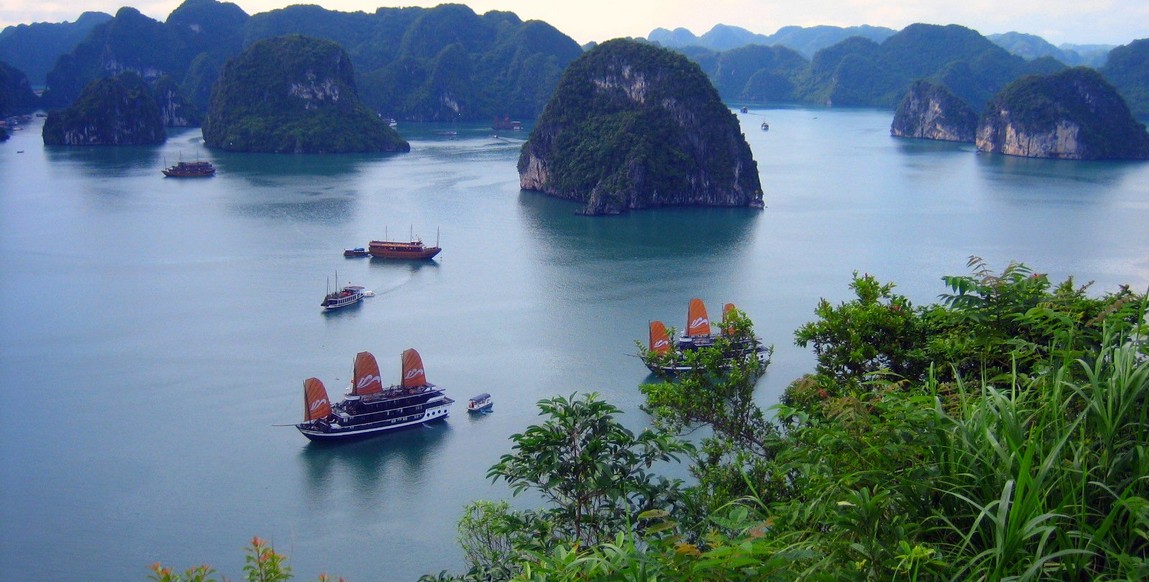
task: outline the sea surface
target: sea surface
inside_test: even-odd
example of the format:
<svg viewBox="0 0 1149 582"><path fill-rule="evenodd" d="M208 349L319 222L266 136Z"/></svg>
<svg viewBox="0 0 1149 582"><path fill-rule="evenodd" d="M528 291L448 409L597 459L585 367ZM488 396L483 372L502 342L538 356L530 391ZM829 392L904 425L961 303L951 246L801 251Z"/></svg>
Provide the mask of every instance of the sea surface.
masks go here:
<svg viewBox="0 0 1149 582"><path fill-rule="evenodd" d="M890 138L888 110L754 109L739 115L762 177L767 209L667 209L596 218L576 216L577 205L518 190L516 161L525 132L494 136L486 127L404 124L398 129L413 144L410 154L313 156L224 153L203 148L198 130L175 131L163 147L45 148L37 122L0 145L0 580L144 581L154 561L182 570L206 562L231 579L240 578L245 546L258 535L286 554L298 580L312 580L325 572L351 581L414 580L421 574L463 570L455 525L468 501L511 498L506 485L486 479L486 472L511 446L510 436L538 420L538 399L595 391L623 410L622 421L636 429L646 425L638 386L652 378L634 354L652 318L682 328L690 298L703 298L715 320L727 301L743 309L776 353L756 395L763 407L774 403L790 381L813 368L813 355L793 345L793 330L811 319L819 299L846 301L852 272L871 273L921 305L946 292L941 276L966 274L969 256L983 257L996 271L1017 260L1059 281L1071 275L1100 295L1127 283L1144 292L1149 285L1149 163L1046 161L977 154L972 146ZM385 381L398 382L400 353L410 346L421 352L429 378L457 400L449 421L341 446L313 446L289 424L301 420L303 379L318 376L337 399L348 382L355 353L366 350L377 355ZM404 263L342 258L342 249L413 234L444 249L434 262ZM325 314L318 305L327 289L351 281L376 293L356 307ZM199 159L213 161L220 173L209 179L164 179L162 166ZM468 417L464 400L479 391L494 395L494 413Z"/></svg>

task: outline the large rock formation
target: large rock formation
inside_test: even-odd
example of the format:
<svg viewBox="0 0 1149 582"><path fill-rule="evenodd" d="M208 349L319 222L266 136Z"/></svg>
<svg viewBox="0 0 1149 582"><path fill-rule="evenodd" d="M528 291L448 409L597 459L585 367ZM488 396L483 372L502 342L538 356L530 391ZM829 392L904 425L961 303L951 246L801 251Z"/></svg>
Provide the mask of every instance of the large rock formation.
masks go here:
<svg viewBox="0 0 1149 582"><path fill-rule="evenodd" d="M63 111L53 111L49 113L43 127L42 137L45 145L143 145L164 143L166 137L159 109L154 94L138 75L131 73L124 73L115 77L96 80L86 86L73 106Z"/></svg>
<svg viewBox="0 0 1149 582"><path fill-rule="evenodd" d="M978 121L978 115L971 107L955 96L944 86L925 80L919 80L914 83L896 110L891 127L891 136L972 143L975 139Z"/></svg>
<svg viewBox="0 0 1149 582"><path fill-rule="evenodd" d="M1028 157L1071 159L1149 159L1149 137L1144 126L1133 118L1128 107L1112 86L1093 69L1075 68L1054 75L1025 77L1007 86L990 102L978 126L976 143L979 150Z"/></svg>
<svg viewBox="0 0 1149 582"><path fill-rule="evenodd" d="M351 62L345 51L334 42L292 35L257 42L226 65L213 89L211 104L202 126L205 143L209 146L235 151L307 153L369 152L409 151L410 145L358 99Z"/></svg>
<svg viewBox="0 0 1149 582"><path fill-rule="evenodd" d="M586 214L612 214L634 209L673 205L750 206L761 204L762 191L756 165L735 115L724 105L701 69L678 53L639 42L619 39L600 44L570 65L522 149L518 165L521 188L586 203Z"/></svg>

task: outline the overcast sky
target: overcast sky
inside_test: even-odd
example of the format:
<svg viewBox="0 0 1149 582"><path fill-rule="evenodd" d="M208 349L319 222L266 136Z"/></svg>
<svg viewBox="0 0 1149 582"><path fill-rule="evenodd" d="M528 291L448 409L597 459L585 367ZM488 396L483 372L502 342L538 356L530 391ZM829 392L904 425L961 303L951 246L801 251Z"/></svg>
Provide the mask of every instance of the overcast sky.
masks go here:
<svg viewBox="0 0 1149 582"><path fill-rule="evenodd" d="M1123 45L1140 38L1149 38L1149 0L709 0L472 0L462 1L479 14L492 10L512 11L525 20L534 19L546 21L582 44L624 36L645 37L655 28L685 28L700 36L718 23L738 26L757 33L770 34L787 25L883 26L898 30L912 23L961 24L986 35L1014 31L1038 35L1057 45L1062 43ZM112 14L127 4L162 22L183 0L0 0L0 28L19 23L73 21L84 11L100 11ZM443 2L366 2L362 0L237 0L237 4L250 15L298 3L318 4L332 10L373 12L379 6L433 6Z"/></svg>

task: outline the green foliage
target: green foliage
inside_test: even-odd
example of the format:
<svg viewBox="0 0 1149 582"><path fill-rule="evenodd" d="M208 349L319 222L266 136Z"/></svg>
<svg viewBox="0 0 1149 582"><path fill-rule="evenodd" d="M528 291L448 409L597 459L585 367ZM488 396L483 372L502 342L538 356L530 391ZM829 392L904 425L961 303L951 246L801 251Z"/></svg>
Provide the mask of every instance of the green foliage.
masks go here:
<svg viewBox="0 0 1149 582"><path fill-rule="evenodd" d="M245 562L243 568L244 580L248 582L285 582L292 579L292 569L286 563L286 556L275 551L270 544L258 537L254 537L246 549ZM149 566L152 572L148 579L157 582L219 582L214 576L217 571L206 564L190 568L181 574L157 562ZM332 578L322 573L316 582L335 582Z"/></svg>
<svg viewBox="0 0 1149 582"><path fill-rule="evenodd" d="M1134 41L1127 45L1113 48L1100 71L1104 76L1120 93L1130 108L1133 115L1143 122L1149 120L1149 38Z"/></svg>
<svg viewBox="0 0 1149 582"><path fill-rule="evenodd" d="M662 433L646 430L636 435L616 420L619 409L598 399L597 394L591 393L579 398L556 397L538 402L540 413L548 419L512 436L514 453L504 455L487 473L494 481L505 480L516 495L528 490L536 490L549 505L542 513L550 522L558 539L591 546L612 538L617 531L628 528L642 511L674 505L678 496L679 482L654 475L649 469L656 463L674 460L690 447Z"/></svg>
<svg viewBox="0 0 1149 582"><path fill-rule="evenodd" d="M1123 290L1096 300L1068 282L1055 287L1023 265L1012 264L1000 273L991 273L979 259L971 259L972 275L944 278L950 291L940 304L917 308L872 277L854 275L855 300L833 308L824 302L818 313L822 320L806 327L810 342L821 346L818 372L791 386L773 422L723 423L740 417L731 403L750 398L737 375L728 378L718 366L708 371L713 381L643 388L659 429L709 425L722 451L744 450L752 462L733 469L743 486L711 490L706 510L694 515L686 508L647 511L637 516L642 528L618 528L595 544L510 545L519 548L517 580L862 580L1141 579L1149 574L1149 468L1149 353L1146 297ZM927 345L950 333L972 337L969 348L955 353L981 360L980 373L967 378ZM936 364L897 378L885 372L886 363L902 360ZM688 499L697 504L713 479L704 473ZM709 443L693 459L692 472L705 464ZM952 379L942 383L934 371L949 367ZM862 349L868 336L880 347L872 353ZM988 373L1002 359L1010 363L1002 373ZM906 346L896 341L900 333L910 335ZM728 426L758 427L744 432Z"/></svg>

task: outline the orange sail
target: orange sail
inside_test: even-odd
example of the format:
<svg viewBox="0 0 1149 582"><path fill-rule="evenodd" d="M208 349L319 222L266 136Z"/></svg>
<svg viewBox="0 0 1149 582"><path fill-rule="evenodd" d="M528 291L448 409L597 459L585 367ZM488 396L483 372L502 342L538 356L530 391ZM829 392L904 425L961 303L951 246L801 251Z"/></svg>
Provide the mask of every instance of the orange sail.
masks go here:
<svg viewBox="0 0 1149 582"><path fill-rule="evenodd" d="M378 363L371 353L365 351L357 354L354 367L354 373L352 389L352 394L362 396L381 393L383 389Z"/></svg>
<svg viewBox="0 0 1149 582"><path fill-rule="evenodd" d="M686 335L691 337L702 336L710 336L710 325L705 306L701 300L696 297L690 300L688 312Z"/></svg>
<svg viewBox="0 0 1149 582"><path fill-rule="evenodd" d="M409 348L402 353L402 387L406 388L424 386L428 384L420 355L415 349Z"/></svg>
<svg viewBox="0 0 1149 582"><path fill-rule="evenodd" d="M319 379L312 377L304 381L305 395L305 411L304 422L307 422L324 418L332 414L332 410L325 386Z"/></svg>
<svg viewBox="0 0 1149 582"><path fill-rule="evenodd" d="M649 335L650 333L649 348L650 352L660 355L668 353L670 349L669 337L665 325L660 321L652 321L649 325Z"/></svg>

